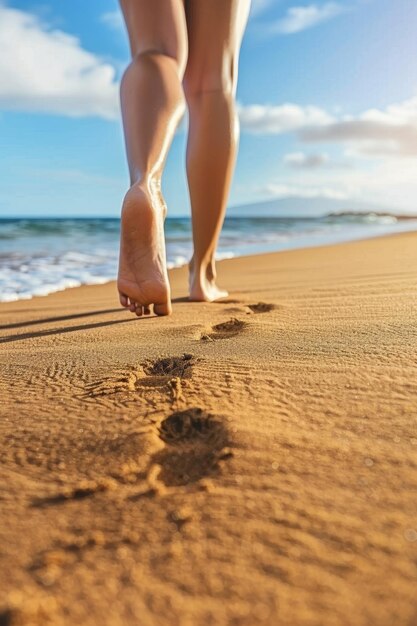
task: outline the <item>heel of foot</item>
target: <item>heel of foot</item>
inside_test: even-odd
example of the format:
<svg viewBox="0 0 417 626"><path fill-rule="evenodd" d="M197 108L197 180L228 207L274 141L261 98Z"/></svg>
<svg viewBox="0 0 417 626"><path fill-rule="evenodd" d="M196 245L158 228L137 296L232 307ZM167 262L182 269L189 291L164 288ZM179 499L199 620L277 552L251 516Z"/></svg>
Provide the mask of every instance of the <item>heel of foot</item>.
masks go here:
<svg viewBox="0 0 417 626"><path fill-rule="evenodd" d="M219 300L228 296L228 292L219 288L213 283L207 283L199 284L191 282L190 285L190 293L189 297L190 301L213 302Z"/></svg>

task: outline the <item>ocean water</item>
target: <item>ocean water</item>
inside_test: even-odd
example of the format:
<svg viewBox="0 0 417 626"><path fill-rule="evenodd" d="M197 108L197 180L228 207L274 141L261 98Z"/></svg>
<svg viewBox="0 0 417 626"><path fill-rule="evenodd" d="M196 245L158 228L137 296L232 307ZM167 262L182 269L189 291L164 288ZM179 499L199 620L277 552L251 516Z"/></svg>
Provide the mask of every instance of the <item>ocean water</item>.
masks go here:
<svg viewBox="0 0 417 626"><path fill-rule="evenodd" d="M119 219L71 219L0 219L0 301L11 301L44 295L67 288L87 284L105 283L115 278L117 270L119 230ZM380 216L374 213L362 214L331 215L313 218L288 217L228 217L225 222L218 250L218 259L333 243L417 229L417 220L402 219L393 215ZM191 225L189 218L168 217L166 223L167 256L169 267L180 266L188 262L192 252Z"/></svg>

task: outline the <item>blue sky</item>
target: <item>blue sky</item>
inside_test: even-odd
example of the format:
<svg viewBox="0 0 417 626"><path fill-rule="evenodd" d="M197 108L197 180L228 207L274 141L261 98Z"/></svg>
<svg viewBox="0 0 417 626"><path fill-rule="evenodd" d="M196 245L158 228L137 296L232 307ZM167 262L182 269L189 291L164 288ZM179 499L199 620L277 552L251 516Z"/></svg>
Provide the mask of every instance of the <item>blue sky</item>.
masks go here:
<svg viewBox="0 0 417 626"><path fill-rule="evenodd" d="M417 2L413 0L353 0L321 1L255 0L241 53L238 98L241 127L240 152L229 205L234 205L275 198L299 197L308 209L308 198L331 198L374 203L379 206L417 214L417 36ZM128 47L115 0L56 0L49 2L26 0L0 1L0 215L78 215L117 216L128 181L118 109L118 80L128 60ZM177 132L168 160L163 184L171 216L189 213L184 167L185 131Z"/></svg>

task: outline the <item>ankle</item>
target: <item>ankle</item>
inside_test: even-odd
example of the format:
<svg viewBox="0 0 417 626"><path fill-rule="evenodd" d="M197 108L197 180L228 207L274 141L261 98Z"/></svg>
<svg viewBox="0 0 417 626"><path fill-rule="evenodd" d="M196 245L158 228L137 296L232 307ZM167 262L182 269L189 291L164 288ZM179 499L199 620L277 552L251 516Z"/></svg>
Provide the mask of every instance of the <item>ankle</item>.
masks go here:
<svg viewBox="0 0 417 626"><path fill-rule="evenodd" d="M147 212L151 212L157 215L161 214L165 219L167 210L161 191L160 181L157 179L149 176L147 177L141 177L133 181L125 196L122 211L129 206L133 206L137 209Z"/></svg>
<svg viewBox="0 0 417 626"><path fill-rule="evenodd" d="M215 281L217 276L216 271L215 262L213 257L211 257L207 265L206 270L206 276L209 281L213 282Z"/></svg>
<svg viewBox="0 0 417 626"><path fill-rule="evenodd" d="M161 192L161 176L153 172L147 171L142 173L137 172L131 175L131 185L130 189L139 189L148 194L153 194Z"/></svg>
<svg viewBox="0 0 417 626"><path fill-rule="evenodd" d="M195 279L200 279L200 281L207 280L211 282L216 279L216 275L215 262L213 256L208 259L198 259L193 255L189 263L189 269Z"/></svg>

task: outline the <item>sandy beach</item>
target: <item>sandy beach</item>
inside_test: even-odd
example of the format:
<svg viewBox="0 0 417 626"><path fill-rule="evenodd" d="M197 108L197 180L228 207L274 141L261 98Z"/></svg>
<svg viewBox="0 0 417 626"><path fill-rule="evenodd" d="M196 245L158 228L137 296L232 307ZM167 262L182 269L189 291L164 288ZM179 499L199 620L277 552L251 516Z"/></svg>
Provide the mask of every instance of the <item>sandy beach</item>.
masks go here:
<svg viewBox="0 0 417 626"><path fill-rule="evenodd" d="M169 318L136 319L118 307L114 284L75 288L45 297L0 305L0 431L1 435L0 498L0 625L265 626L412 626L417 625L417 232L363 241L227 260L219 264L219 283L230 291L230 298L210 305L186 301L186 270L171 271L175 313Z"/></svg>

